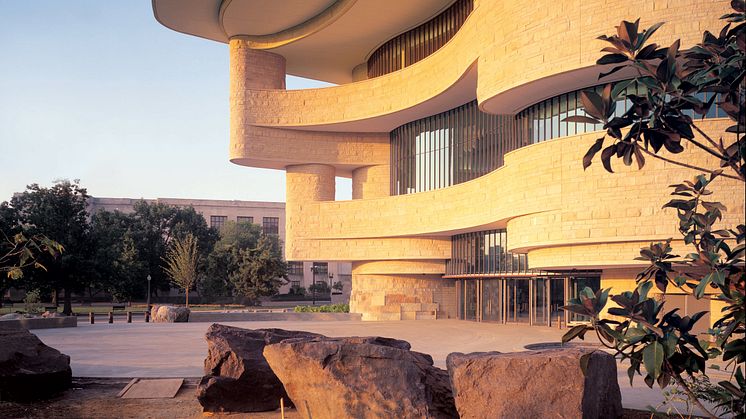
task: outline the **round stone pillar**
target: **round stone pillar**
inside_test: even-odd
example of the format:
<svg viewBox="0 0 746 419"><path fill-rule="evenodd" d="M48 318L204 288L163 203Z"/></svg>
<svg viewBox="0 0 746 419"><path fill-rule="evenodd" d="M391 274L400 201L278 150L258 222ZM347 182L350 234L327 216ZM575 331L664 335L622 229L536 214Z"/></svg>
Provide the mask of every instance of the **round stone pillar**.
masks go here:
<svg viewBox="0 0 746 419"><path fill-rule="evenodd" d="M335 167L321 164L306 164L304 165L294 165L286 167L286 223L285 252L287 260L304 260L302 245L295 239L304 237L303 230L313 216L313 212L306 208L310 202L335 201Z"/></svg>
<svg viewBox="0 0 746 419"><path fill-rule="evenodd" d="M285 89L286 61L283 56L262 50L256 50L248 47L248 42L245 37L237 36L230 39L229 45L230 55L230 90L232 95L248 89Z"/></svg>
<svg viewBox="0 0 746 419"><path fill-rule="evenodd" d="M376 165L374 166L368 166L356 169L352 173L352 199L368 199L390 196L390 165Z"/></svg>
<svg viewBox="0 0 746 419"><path fill-rule="evenodd" d="M257 101L251 99L257 90L278 90L285 89L285 76L286 62L283 56L265 51L248 48L248 41L243 37L238 36L230 39L229 46L229 53L230 59L229 74L230 140L230 150L241 150L249 139L249 135L254 117L253 104Z"/></svg>

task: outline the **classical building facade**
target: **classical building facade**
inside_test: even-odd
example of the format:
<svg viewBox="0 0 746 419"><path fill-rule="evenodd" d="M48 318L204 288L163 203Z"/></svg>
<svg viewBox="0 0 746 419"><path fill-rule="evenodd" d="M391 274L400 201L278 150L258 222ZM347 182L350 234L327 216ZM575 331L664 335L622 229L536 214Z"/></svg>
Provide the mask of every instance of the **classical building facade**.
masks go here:
<svg viewBox="0 0 746 419"><path fill-rule="evenodd" d="M281 202L268 202L228 200L185 199L163 198L143 200L150 203L157 203L179 207L192 207L204 217L209 226L218 229L222 227L226 222L247 222L261 226L263 233L277 235L284 244L285 238L285 204ZM342 291L344 296L348 296L351 288L351 267L349 263L342 263L317 260L313 261L294 261L289 263L288 283L280 289L280 293L287 293L292 286L307 288L315 282L323 282L331 286L336 282L342 282L343 286ZM142 199L123 198L91 197L88 202L90 214L99 210L116 211L127 213L134 211L134 204Z"/></svg>
<svg viewBox="0 0 746 419"><path fill-rule="evenodd" d="M583 172L582 157L599 134L600 125L562 122L566 116L582 114L578 91L598 86L600 35L611 33L621 20L641 17L642 28L663 20L666 24L653 36L656 43L667 46L679 37L684 48L701 40L704 30L718 31L729 2L725 0L559 0L516 1L498 0L310 0L302 2L257 2L246 0L152 0L156 19L170 29L228 44L230 59L230 161L240 165L286 171L286 258L298 261L326 260L352 262L351 309L367 320L445 318L551 325L560 314L567 321L577 320L557 308L584 286L631 289L643 265L634 259L648 243L673 237L675 249L683 250L674 211L663 209L669 184L692 178L696 173L650 158L643 171L619 165L613 175L596 163ZM744 194L740 184L722 179L716 187L716 197L730 209L723 222L731 225L744 219ZM334 87L286 91L286 73L336 83ZM699 125L717 138L729 123L715 107ZM335 202L335 177L352 178L352 200ZM719 311L713 302L668 296L688 314L704 306ZM708 167L717 164L709 156L691 148L682 153L686 159ZM632 75L619 72L604 81L620 81Z"/></svg>

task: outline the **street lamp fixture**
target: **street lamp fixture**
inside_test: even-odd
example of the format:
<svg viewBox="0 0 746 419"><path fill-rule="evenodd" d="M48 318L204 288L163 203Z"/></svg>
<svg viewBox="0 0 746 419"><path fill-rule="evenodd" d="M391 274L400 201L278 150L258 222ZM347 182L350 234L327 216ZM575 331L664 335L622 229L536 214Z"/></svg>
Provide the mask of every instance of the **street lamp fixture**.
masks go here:
<svg viewBox="0 0 746 419"><path fill-rule="evenodd" d="M151 308L150 297L151 299L151 275L147 275L147 301L146 305L147 307L147 311L150 312Z"/></svg>

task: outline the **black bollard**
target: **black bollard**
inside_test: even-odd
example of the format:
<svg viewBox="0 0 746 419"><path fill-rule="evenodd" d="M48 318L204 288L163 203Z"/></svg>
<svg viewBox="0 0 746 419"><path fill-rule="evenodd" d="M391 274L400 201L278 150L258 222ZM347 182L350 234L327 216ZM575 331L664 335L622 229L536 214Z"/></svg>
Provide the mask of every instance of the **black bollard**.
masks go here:
<svg viewBox="0 0 746 419"><path fill-rule="evenodd" d="M146 311L144 316L144 320L147 324L150 320L150 312L148 311Z"/></svg>
<svg viewBox="0 0 746 419"><path fill-rule="evenodd" d="M129 311L127 313L127 323L132 323L132 313L133 312Z"/></svg>
<svg viewBox="0 0 746 419"><path fill-rule="evenodd" d="M110 324L114 322L114 319L113 312L109 312L108 315L108 323L110 323Z"/></svg>
<svg viewBox="0 0 746 419"><path fill-rule="evenodd" d="M89 312L89 316L90 324L94 324L95 323L95 319L94 312Z"/></svg>

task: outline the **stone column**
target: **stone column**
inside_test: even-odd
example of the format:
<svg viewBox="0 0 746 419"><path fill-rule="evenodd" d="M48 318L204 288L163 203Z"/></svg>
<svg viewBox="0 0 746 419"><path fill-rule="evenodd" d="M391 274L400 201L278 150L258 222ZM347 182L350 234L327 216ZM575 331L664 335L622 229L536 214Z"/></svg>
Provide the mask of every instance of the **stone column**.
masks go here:
<svg viewBox="0 0 746 419"><path fill-rule="evenodd" d="M390 169L389 165L376 165L363 167L356 169L352 172L352 199L368 199L390 196Z"/></svg>
<svg viewBox="0 0 746 419"><path fill-rule="evenodd" d="M258 90L285 90L286 62L283 56L265 51L251 49L243 37L232 37L229 42L230 62L229 66L230 148L242 147L246 140L253 118L253 104L257 100L251 101L251 92Z"/></svg>
<svg viewBox="0 0 746 419"><path fill-rule="evenodd" d="M230 55L230 91L232 96L248 89L285 89L286 61L283 56L262 50L255 50L248 47L248 42L245 37L237 36L230 39L229 45Z"/></svg>
<svg viewBox="0 0 746 419"><path fill-rule="evenodd" d="M294 256L295 246L299 245L294 239L304 236L298 234L306 223L311 222L312 213L308 212L307 204L322 201L335 201L335 167L321 164L305 164L303 165L294 165L286 167L286 219L285 252L287 260L300 260Z"/></svg>

